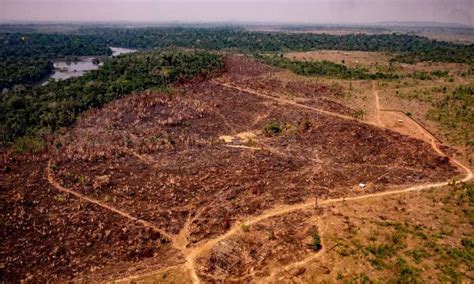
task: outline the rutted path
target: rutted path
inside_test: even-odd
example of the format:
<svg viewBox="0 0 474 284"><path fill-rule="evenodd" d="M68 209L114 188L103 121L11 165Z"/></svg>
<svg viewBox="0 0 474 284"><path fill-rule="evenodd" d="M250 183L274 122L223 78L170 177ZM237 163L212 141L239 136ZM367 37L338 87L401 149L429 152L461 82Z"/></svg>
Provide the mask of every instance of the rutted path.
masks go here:
<svg viewBox="0 0 474 284"><path fill-rule="evenodd" d="M268 210L257 216L254 216L233 224L231 228L225 233L212 239L199 243L192 247L187 247L188 243L187 239L189 220L178 236L174 236L167 233L147 221L135 217L125 212L62 186L53 178L51 168L49 162L46 172L48 181L58 190L73 195L86 202L92 203L122 216L126 218L140 223L144 226L157 231L170 241L173 247L179 250L185 257L186 263L179 265L185 267L189 272L193 283L201 283L196 268L196 259L203 253L212 249L215 245L224 240L241 231L242 225L252 225L272 217L278 216L294 212L300 210L308 209L315 206L314 200L298 204L287 206L278 206L272 209ZM452 181L444 181L446 182L429 183L418 185L403 189L374 193L349 197L343 197L318 201L318 206L322 206L342 202L348 202L372 198L376 198L386 196L443 187L452 183ZM265 95L252 90L243 89L224 83L213 82L223 86L283 103L345 119L356 120L351 117L334 113L304 105L288 100ZM297 262L288 265L271 273L271 279L278 273L287 269L291 269L305 264L317 258L325 252L324 246L323 249L307 258ZM447 156L438 146L436 139L421 126L417 122L413 120L420 132L429 137L430 144L434 151L443 156ZM450 161L460 167L466 172L466 176L460 182L465 182L470 181L473 177L472 171L466 166L454 158L449 157ZM378 123L374 123L361 121L359 122L374 126L385 128L380 125L380 112L386 110L381 110L378 95L374 87L374 92L376 100L377 120ZM151 275L177 267L176 265L146 274ZM153 161L149 159L137 154L137 158L148 164ZM128 281L136 279L143 275L126 277L121 281Z"/></svg>
<svg viewBox="0 0 474 284"><path fill-rule="evenodd" d="M291 105L317 112L332 116L355 121L356 119L350 116L335 113L321 109L309 106L295 102L290 100L272 96L260 93L250 89L245 89L226 83L219 82L215 81L210 81L216 85L220 85L224 87L229 88L261 97L279 102L279 103ZM376 124L364 122L373 126L377 126Z"/></svg>

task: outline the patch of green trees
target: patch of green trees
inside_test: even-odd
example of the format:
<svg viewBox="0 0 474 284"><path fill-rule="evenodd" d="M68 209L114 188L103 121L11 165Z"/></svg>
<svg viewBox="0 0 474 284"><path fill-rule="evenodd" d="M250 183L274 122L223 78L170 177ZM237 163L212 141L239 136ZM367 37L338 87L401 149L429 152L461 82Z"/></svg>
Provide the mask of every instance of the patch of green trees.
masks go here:
<svg viewBox="0 0 474 284"><path fill-rule="evenodd" d="M69 56L104 55L110 55L112 53L105 40L98 36L71 34L47 33L5 33L0 35L0 58L47 58L51 59L56 58L61 58Z"/></svg>
<svg viewBox="0 0 474 284"><path fill-rule="evenodd" d="M429 48L429 45L427 48L410 52L404 53L400 53L394 56L391 60L393 62L398 62L403 63L412 64L423 61L444 62L464 63L474 65L474 45L470 45L462 46L452 46L448 45L444 46L439 46L435 48Z"/></svg>
<svg viewBox="0 0 474 284"><path fill-rule="evenodd" d="M11 87L17 84L33 84L39 81L49 75L53 71L54 67L53 63L46 59L42 59L14 58L7 58L0 61L0 92L5 88Z"/></svg>

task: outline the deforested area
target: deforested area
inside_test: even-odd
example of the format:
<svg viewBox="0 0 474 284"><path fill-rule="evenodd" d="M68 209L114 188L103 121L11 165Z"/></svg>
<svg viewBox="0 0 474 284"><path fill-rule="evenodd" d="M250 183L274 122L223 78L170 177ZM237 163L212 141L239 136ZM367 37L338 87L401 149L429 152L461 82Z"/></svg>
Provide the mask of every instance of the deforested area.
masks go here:
<svg viewBox="0 0 474 284"><path fill-rule="evenodd" d="M376 22L369 24L285 24L250 22L213 22L210 15L219 8L184 1L181 5L209 22L147 22L112 17L139 12L145 18L156 10L144 3L109 0L105 21L94 22L104 0L89 1L85 22L4 22L0 14L0 283L447 283L470 283L474 278L472 266L474 236L472 91L474 87L474 50L469 34L474 29L467 24L424 22ZM69 7L82 16L83 3L48 6L48 0L38 6L29 0L21 0L39 16ZM295 0L291 7L272 0L274 10L286 15L305 15L304 10L291 10L303 2ZM247 1L230 0L232 13L250 9ZM11 2L0 5L19 17L24 14ZM305 5L307 11L325 10L318 0ZM342 2L337 10L359 13ZM392 13L397 14L395 0L386 3ZM341 16L332 10L318 16L331 15ZM181 13L176 10L167 14L172 17ZM252 4L258 11L260 0ZM371 11L363 15L376 18Z"/></svg>

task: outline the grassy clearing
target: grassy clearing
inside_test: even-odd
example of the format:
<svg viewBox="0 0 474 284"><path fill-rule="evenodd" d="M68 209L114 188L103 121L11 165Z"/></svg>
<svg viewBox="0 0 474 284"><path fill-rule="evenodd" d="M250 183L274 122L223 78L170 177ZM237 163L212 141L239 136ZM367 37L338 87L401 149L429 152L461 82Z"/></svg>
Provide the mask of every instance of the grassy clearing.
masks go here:
<svg viewBox="0 0 474 284"><path fill-rule="evenodd" d="M398 74L375 72L377 73L371 73L366 69L358 67L352 68L347 67L344 65L325 60L321 61L304 61L292 60L285 58L281 55L268 56L262 55L256 55L255 57L259 60L267 64L290 70L296 74L306 76L324 76L342 79L360 80L375 79L397 79L399 78Z"/></svg>
<svg viewBox="0 0 474 284"><path fill-rule="evenodd" d="M414 100L422 102L430 103L434 101L437 97L446 95L448 91L448 89L445 85L444 87L434 87L420 88L404 90L396 90L395 94L399 98L411 101Z"/></svg>
<svg viewBox="0 0 474 284"><path fill-rule="evenodd" d="M337 244L334 257L341 260L340 265L351 263L364 270L353 274L339 270L334 276L339 281L346 283L378 283L377 279L384 279L383 283L431 283L435 282L448 283L466 283L474 281L474 235L472 230L474 210L474 184L463 184L446 188L442 193L434 191L412 202L424 202L432 207L414 218L412 214L398 215L391 208L404 213L407 204L399 200L394 208L392 203L387 203L385 212L387 217L370 219L362 226L350 225L352 220L344 216L346 226L344 233L338 232L337 238L332 240ZM351 211L349 204L346 210ZM419 222L424 218L427 222Z"/></svg>
<svg viewBox="0 0 474 284"><path fill-rule="evenodd" d="M452 93L446 96L440 101L433 103L433 109L428 114L429 118L439 123L443 128L449 140L457 144L466 146L473 151L474 149L474 86L461 86Z"/></svg>

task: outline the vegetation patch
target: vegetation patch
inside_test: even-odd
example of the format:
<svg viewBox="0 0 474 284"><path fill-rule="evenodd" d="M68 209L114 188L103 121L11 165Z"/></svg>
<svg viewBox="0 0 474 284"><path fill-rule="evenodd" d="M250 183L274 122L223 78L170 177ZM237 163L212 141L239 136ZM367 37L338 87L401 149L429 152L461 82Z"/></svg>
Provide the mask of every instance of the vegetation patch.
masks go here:
<svg viewBox="0 0 474 284"><path fill-rule="evenodd" d="M47 59L11 58L5 58L0 61L0 92L5 88L9 88L14 86L18 84L33 84L46 77L53 72L54 66L52 62Z"/></svg>
<svg viewBox="0 0 474 284"><path fill-rule="evenodd" d="M15 144L13 146L13 150L17 153L23 154L28 153L37 153L41 152L45 150L45 145L43 141L40 137L36 136L25 136L16 140Z"/></svg>
<svg viewBox="0 0 474 284"><path fill-rule="evenodd" d="M313 241L312 243L312 247L314 251L318 251L322 249L322 245L321 238L318 232L316 231L314 231L312 237Z"/></svg>
<svg viewBox="0 0 474 284"><path fill-rule="evenodd" d="M398 79L399 75L388 73L371 73L367 70L362 68L349 68L344 65L331 62L332 61L305 61L291 60L279 55L275 55L271 56L267 55L255 55L257 59L265 63L281 68L288 69L299 75L308 76L323 76L334 77L342 79L367 80L368 79Z"/></svg>
<svg viewBox="0 0 474 284"><path fill-rule="evenodd" d="M464 229L457 228L459 222L464 223L468 222L467 218L462 215L463 210L467 209L472 210L473 204L471 197L473 189L473 184L451 185L441 196L426 197L429 201L432 197L436 207L441 206L451 209L442 213L436 219L435 223L425 226L411 222L395 220L373 221L366 226L368 230L355 230L344 236L338 234L336 251L342 258L354 258L357 262L368 263L372 268L370 277L380 277L384 279L389 279L388 283L423 283L435 281L457 283L470 282L473 278L474 242L471 235ZM445 219L455 217L456 221L448 224ZM339 275L341 279L353 281L349 276ZM397 202L397 207L404 203ZM361 267L365 267L363 263Z"/></svg>
<svg viewBox="0 0 474 284"><path fill-rule="evenodd" d="M277 122L273 122L275 121L269 123L264 127L263 132L268 136L269 136L281 133L283 131L283 127Z"/></svg>
<svg viewBox="0 0 474 284"><path fill-rule="evenodd" d="M474 151L474 86L461 86L455 90L452 94L445 96L442 100L438 101L433 104L434 108L429 112L428 117L440 123L447 133L448 139L458 144L462 144Z"/></svg>
<svg viewBox="0 0 474 284"><path fill-rule="evenodd" d="M308 33L262 32L247 31L243 28L236 27L204 28L175 27L147 28L103 28L102 27L81 29L81 33L89 35L99 35L112 45L133 48L165 48L174 46L190 48L198 48L212 50L235 50L251 52L272 52L295 51L328 50L395 52L400 53L392 61L413 63L420 61L455 62L462 63L474 63L474 45L465 45L433 40L419 36L404 34L363 34L337 35Z"/></svg>

